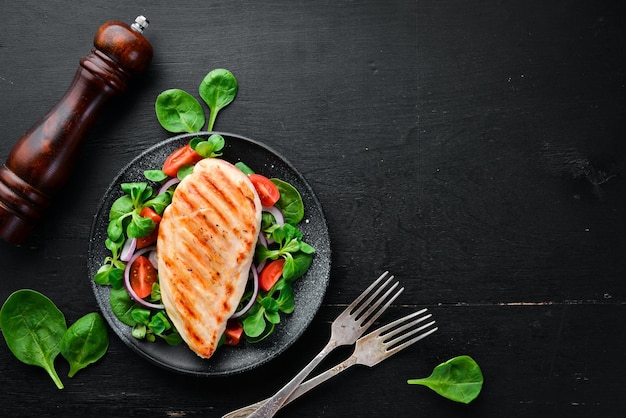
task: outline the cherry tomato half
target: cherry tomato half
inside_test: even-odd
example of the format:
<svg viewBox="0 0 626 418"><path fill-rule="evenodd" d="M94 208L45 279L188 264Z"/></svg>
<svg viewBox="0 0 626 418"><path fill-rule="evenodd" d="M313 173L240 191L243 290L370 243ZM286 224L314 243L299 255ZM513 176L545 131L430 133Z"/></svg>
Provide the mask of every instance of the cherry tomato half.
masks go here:
<svg viewBox="0 0 626 418"><path fill-rule="evenodd" d="M225 336L224 345L235 346L239 344L241 337L243 333L243 327L238 321L232 320L227 323L227 327L225 331Z"/></svg>
<svg viewBox="0 0 626 418"><path fill-rule="evenodd" d="M176 177L178 170L185 165L193 165L204 158L200 155L187 144L176 150L168 156L163 166L162 171L169 176Z"/></svg>
<svg viewBox="0 0 626 418"><path fill-rule="evenodd" d="M263 206L268 207L273 206L280 198L280 193L277 187L271 180L264 176L259 174L249 174L248 176L258 194L260 199Z"/></svg>
<svg viewBox="0 0 626 418"><path fill-rule="evenodd" d="M279 259L272 261L265 266L261 272L259 276L259 284L261 288L265 291L270 290L279 279L283 273L283 269L285 262L285 258L279 258Z"/></svg>
<svg viewBox="0 0 626 418"><path fill-rule="evenodd" d="M139 298L144 298L150 295L152 290L152 286L157 280L157 275L156 270L148 258L144 256L138 256L131 266L130 275L130 283L133 290Z"/></svg>
<svg viewBox="0 0 626 418"><path fill-rule="evenodd" d="M151 208L145 206L140 213L140 217L149 218L155 223L155 227L153 231L148 235L144 237L137 238L137 242L136 245L138 249L146 247L156 243L158 235L158 230L161 219L161 216Z"/></svg>

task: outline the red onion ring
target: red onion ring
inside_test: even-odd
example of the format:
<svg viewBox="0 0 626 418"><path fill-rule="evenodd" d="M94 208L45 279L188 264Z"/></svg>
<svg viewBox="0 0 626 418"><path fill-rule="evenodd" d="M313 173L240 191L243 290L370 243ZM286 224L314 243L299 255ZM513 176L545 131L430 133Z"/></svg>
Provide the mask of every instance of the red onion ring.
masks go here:
<svg viewBox="0 0 626 418"><path fill-rule="evenodd" d="M171 186L176 184L180 182L180 179L176 178L178 177L173 177L166 181L159 189L157 193L159 195L166 192Z"/></svg>
<svg viewBox="0 0 626 418"><path fill-rule="evenodd" d="M275 206L267 207L263 206L262 211L269 213L274 217L277 225L281 226L285 223L285 219L283 213Z"/></svg>
<svg viewBox="0 0 626 418"><path fill-rule="evenodd" d="M240 310L232 315L229 319L235 319L240 317L249 311L254 304L258 295L259 291L259 278L257 268L253 265L251 265L250 269L252 273L253 277L253 292L251 297L247 304Z"/></svg>
<svg viewBox="0 0 626 418"><path fill-rule="evenodd" d="M158 271L158 266L157 253L155 248L154 250L149 253L148 258L157 271Z"/></svg>
<svg viewBox="0 0 626 418"><path fill-rule="evenodd" d="M121 261L128 262L132 257L136 249L137 239L135 238L131 238L133 239L127 239L124 244L121 251L120 258Z"/></svg>
<svg viewBox="0 0 626 418"><path fill-rule="evenodd" d="M152 303L144 300L137 295L132 288L130 281L130 273L131 267L134 261L140 256L147 252L155 250L155 246L150 246L141 249L135 252L132 257L126 265L124 271L124 284L127 291L130 296L134 301L143 306L150 309L158 309L156 310L164 309L164 305L160 304Z"/></svg>

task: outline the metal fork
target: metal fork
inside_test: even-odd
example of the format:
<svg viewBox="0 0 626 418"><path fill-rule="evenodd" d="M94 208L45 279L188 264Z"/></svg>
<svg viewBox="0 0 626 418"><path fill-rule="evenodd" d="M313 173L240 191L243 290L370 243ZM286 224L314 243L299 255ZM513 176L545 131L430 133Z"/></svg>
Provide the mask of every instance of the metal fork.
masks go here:
<svg viewBox="0 0 626 418"><path fill-rule="evenodd" d="M349 368L354 365L363 365L372 367L402 350L434 333L438 328L434 326L434 320L422 325L419 325L433 315L429 314L419 316L425 313L428 309L423 309L395 321L376 330L357 340L355 349L350 357L334 367L301 384L285 402L283 406L291 402L315 387ZM226 414L221 418L242 418L247 417L267 401L264 400Z"/></svg>
<svg viewBox="0 0 626 418"><path fill-rule="evenodd" d="M365 331L389 306L400 294L405 288L401 288L392 295L393 290L398 286L398 282L394 283L383 295L379 296L394 277L390 276L384 281L389 272L385 272L368 287L360 296L339 315L331 325L331 336L328 342L318 355L281 389L258 409L249 416L253 418L268 418L273 416L280 408L291 394L319 363L334 349L339 346L353 344Z"/></svg>

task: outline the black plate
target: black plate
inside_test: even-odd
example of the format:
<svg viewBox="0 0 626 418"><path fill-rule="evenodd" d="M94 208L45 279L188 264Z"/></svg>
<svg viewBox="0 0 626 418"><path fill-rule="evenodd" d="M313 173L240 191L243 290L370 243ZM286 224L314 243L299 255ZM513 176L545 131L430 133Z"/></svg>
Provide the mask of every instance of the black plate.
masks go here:
<svg viewBox="0 0 626 418"><path fill-rule="evenodd" d="M294 284L295 310L291 315L285 315L272 335L260 343L243 345L236 347L222 347L209 359L201 359L184 344L175 347L169 346L162 341L151 343L135 339L131 334L131 329L116 318L109 305L109 287L97 285L92 278L109 252L104 245L110 206L121 194L120 183L145 180L143 170L160 168L168 155L174 150L187 143L195 136L208 137L210 133L204 132L197 134L183 134L164 141L145 151L123 168L106 191L93 223L89 243L88 266L89 276L96 299L105 318L112 329L126 345L148 360L166 369L190 375L209 376L227 375L247 371L267 362L280 354L298 339L313 319L322 302L329 281L331 260L329 235L321 205L307 182L292 165L270 148L256 141L233 134L221 133L226 142L222 158L232 163L242 160L255 171L266 176L279 178L292 184L300 191L305 205L305 217L299 226L307 242L317 249L310 270Z"/></svg>

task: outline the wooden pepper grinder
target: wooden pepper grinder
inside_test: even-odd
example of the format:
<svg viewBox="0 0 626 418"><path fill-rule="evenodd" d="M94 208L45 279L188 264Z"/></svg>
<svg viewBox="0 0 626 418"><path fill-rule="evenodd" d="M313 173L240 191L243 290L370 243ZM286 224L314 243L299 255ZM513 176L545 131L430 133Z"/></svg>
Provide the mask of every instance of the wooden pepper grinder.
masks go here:
<svg viewBox="0 0 626 418"><path fill-rule="evenodd" d="M99 28L94 38L94 47L89 55L80 60L80 65L69 88L61 100L18 141L10 153L4 166L0 168L0 239L15 245L23 244L50 204L52 198L63 186L69 177L77 159L80 146L86 134L93 124L98 113L110 98L124 92L131 78L144 72L151 61L153 53L152 46L142 34L149 22L140 15L131 26L119 21L108 21Z"/></svg>

